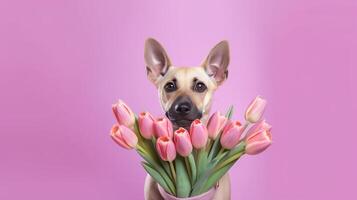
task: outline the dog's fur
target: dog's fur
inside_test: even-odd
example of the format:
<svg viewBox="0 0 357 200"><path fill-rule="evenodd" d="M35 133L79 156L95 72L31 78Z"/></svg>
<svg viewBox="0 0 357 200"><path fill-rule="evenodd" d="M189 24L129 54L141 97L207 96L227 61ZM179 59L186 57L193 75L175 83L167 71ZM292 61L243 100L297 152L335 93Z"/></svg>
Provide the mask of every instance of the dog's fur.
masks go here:
<svg viewBox="0 0 357 200"><path fill-rule="evenodd" d="M173 66L166 52L160 43L150 37L145 44L145 59L148 79L157 87L161 105L167 117L172 121L174 128L183 127L187 129L193 120L199 118L205 123L208 116L211 106L212 97L215 90L226 80L228 75L229 53L228 41L223 41L219 43L212 49L207 57L200 66L194 67L177 67ZM219 182L219 186L214 200L230 200L230 183L229 176L225 175ZM145 183L145 200L158 200L162 199L159 192L156 184L148 174Z"/></svg>

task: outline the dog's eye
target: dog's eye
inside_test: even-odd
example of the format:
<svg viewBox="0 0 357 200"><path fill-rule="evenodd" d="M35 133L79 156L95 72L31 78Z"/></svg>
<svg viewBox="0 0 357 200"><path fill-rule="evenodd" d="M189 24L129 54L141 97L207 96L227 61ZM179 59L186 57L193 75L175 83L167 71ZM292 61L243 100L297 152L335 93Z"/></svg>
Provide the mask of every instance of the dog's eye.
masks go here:
<svg viewBox="0 0 357 200"><path fill-rule="evenodd" d="M195 86L194 87L194 91L201 93L205 91L207 88L205 84L201 82L197 82Z"/></svg>
<svg viewBox="0 0 357 200"><path fill-rule="evenodd" d="M164 87L165 91L168 92L172 92L176 90L177 89L175 83L173 82L168 82Z"/></svg>

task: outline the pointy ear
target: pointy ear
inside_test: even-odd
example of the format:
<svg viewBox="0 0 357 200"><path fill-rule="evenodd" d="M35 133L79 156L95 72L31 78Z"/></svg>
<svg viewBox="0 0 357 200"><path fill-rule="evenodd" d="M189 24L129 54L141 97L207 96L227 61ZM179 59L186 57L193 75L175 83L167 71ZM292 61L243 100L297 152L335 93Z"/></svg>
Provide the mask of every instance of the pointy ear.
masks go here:
<svg viewBox="0 0 357 200"><path fill-rule="evenodd" d="M228 67L230 58L229 55L229 47L228 42L224 40L219 43L212 49L207 57L203 63L202 66L205 70L208 75L216 81L217 85L221 85L228 77Z"/></svg>
<svg viewBox="0 0 357 200"><path fill-rule="evenodd" d="M159 78L164 76L167 72L171 64L170 60L166 52L162 46L159 42L152 38L148 38L145 43L144 57L145 59L147 74L149 80L156 84L156 83Z"/></svg>

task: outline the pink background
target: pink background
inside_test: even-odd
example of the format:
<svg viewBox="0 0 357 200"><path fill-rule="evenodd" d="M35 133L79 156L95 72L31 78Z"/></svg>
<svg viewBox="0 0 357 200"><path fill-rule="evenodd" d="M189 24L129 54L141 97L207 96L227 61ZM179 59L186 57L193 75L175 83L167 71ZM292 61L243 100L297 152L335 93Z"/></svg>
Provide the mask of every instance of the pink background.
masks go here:
<svg viewBox="0 0 357 200"><path fill-rule="evenodd" d="M149 1L89 0L67 0L59 1L37 0L1 0L0 8L0 199L12 200L33 199L46 200L78 199L95 200L143 199L144 170L139 165L139 157L134 153L118 148L109 137L108 132L114 120L109 106L117 99L122 98L137 112L147 109L158 116L162 113L155 88L147 80L144 68L143 49L144 40L149 36L154 37L163 43L175 65L198 65L216 43L223 39L229 40L231 49L230 77L215 95L214 109L225 110L231 103L236 106L236 118L241 119L247 103L259 93L269 100L266 117L273 125L274 145L261 155L243 158L231 171L233 200L257 200L356 199L357 164L356 147L357 134L356 125L357 97L356 93L357 57L357 2L350 0L238 0L225 1L153 0Z"/></svg>

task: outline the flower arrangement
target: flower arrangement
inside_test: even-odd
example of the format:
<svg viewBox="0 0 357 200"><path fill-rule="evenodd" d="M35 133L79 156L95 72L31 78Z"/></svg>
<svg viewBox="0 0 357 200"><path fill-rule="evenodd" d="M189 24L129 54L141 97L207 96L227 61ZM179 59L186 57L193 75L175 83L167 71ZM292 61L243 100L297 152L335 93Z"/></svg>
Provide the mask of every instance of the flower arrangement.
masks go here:
<svg viewBox="0 0 357 200"><path fill-rule="evenodd" d="M199 119L194 120L191 125L189 131L182 127L174 130L170 120L164 117L158 118L154 118L150 113L146 112L141 113L136 117L132 111L124 102L120 100L111 107L116 118L117 122L111 129L110 134L113 140L122 147L126 149L135 149L139 155L143 158L142 165L149 175L170 195L181 198L196 196L209 191L236 162L241 157L246 154L253 155L260 153L270 146L272 142L271 127L262 117L266 106L266 100L258 96L250 104L245 113L245 123L243 124L238 121L231 120L233 112L233 106L230 107L225 116L219 112L215 112L209 119L206 125Z"/></svg>

